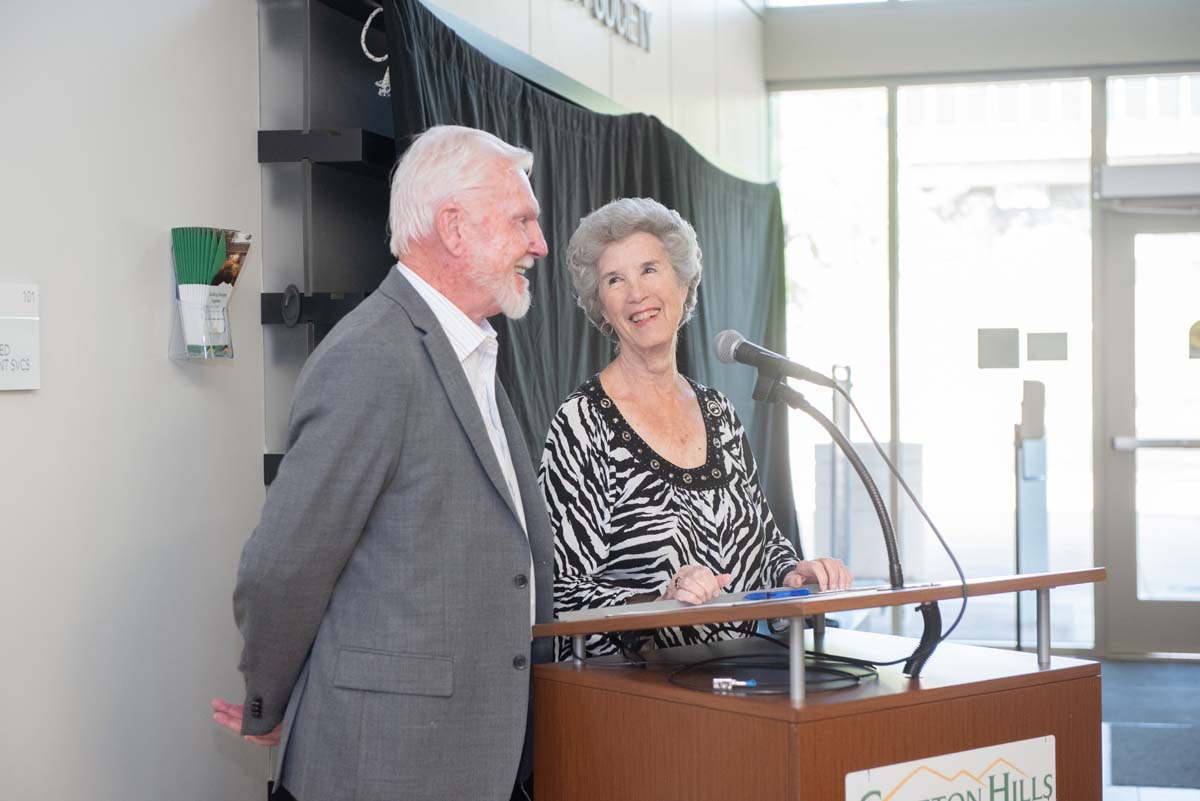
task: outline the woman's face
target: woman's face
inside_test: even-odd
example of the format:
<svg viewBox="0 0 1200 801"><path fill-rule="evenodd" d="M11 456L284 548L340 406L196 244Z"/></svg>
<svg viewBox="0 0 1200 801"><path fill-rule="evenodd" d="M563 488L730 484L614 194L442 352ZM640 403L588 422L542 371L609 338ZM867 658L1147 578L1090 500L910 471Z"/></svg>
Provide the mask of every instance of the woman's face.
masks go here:
<svg viewBox="0 0 1200 801"><path fill-rule="evenodd" d="M687 290L683 287L664 247L657 237L649 233L639 232L606 247L598 262L599 282L598 289L604 318L613 328L623 348L644 351L671 344L681 321Z"/></svg>

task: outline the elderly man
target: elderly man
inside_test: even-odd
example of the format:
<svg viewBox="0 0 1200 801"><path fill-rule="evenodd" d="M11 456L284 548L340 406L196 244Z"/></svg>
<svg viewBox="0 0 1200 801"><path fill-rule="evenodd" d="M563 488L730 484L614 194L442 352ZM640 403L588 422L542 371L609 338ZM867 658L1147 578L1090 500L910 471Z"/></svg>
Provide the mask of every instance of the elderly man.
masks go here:
<svg viewBox="0 0 1200 801"><path fill-rule="evenodd" d="M510 799L526 739L532 621L551 618L551 537L544 506L517 420L496 374L497 336L485 318L500 313L518 319L530 307L527 272L547 251L528 177L533 155L478 130L447 126L430 129L415 140L394 171L390 211L391 249L399 262L377 289L333 330L310 357L298 382L290 424L288 450L266 500L261 522L244 548L234 599L235 617L246 642L240 666L246 681L245 707L214 700L214 718L257 741L282 746L276 783L300 801Z"/></svg>

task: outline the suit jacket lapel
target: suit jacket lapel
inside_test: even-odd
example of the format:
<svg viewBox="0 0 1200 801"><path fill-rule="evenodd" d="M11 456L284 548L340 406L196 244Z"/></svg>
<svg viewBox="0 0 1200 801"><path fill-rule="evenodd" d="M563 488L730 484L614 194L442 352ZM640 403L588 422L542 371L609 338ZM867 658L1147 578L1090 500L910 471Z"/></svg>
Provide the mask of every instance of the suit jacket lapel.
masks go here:
<svg viewBox="0 0 1200 801"><path fill-rule="evenodd" d="M423 343L449 399L452 407L487 475L515 517L515 506L509 491L477 403L459 361L442 328L432 311L399 271L392 268L379 290L403 307L416 327L421 330Z"/></svg>
<svg viewBox="0 0 1200 801"><path fill-rule="evenodd" d="M535 519L540 522L547 516L531 458L525 443L521 427L501 382L497 375L496 384L497 404L513 464L525 514L527 529L531 528Z"/></svg>
<svg viewBox="0 0 1200 801"><path fill-rule="evenodd" d="M538 589L536 600L538 621L542 622L553 619L553 536L542 492L517 418L501 382L496 378L497 403L513 463L525 515L526 531L534 563Z"/></svg>

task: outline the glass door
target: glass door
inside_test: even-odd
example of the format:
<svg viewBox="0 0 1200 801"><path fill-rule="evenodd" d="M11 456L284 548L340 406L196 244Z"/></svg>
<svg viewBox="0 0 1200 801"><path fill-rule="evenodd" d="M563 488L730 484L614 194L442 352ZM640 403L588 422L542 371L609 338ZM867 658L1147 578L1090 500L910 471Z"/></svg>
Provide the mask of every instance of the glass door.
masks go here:
<svg viewBox="0 0 1200 801"><path fill-rule="evenodd" d="M1103 275L1098 277L1096 372L1098 382L1096 563L1109 566L1109 580L1102 590L1106 652L1115 655L1200 653L1200 214L1135 214L1104 211Z"/></svg>
<svg viewBox="0 0 1200 801"><path fill-rule="evenodd" d="M900 87L897 92L898 319L898 431L911 466L907 473L970 578L1093 566L1092 261L1090 204L1091 86L1086 78ZM1094 644L1094 590L1084 586L1051 592L1052 640L1057 647L1091 649ZM979 642L1016 643L1018 610L1013 596L975 597L955 636ZM954 574L931 530L919 519L901 518L899 527L906 579L942 580ZM1027 411L1038 421L1018 460L1014 430ZM905 614L903 634L920 634L919 617ZM1020 638L1024 646L1035 639L1032 619ZM946 604L942 614L955 614L954 605ZM1034 608L1030 596L1021 611Z"/></svg>

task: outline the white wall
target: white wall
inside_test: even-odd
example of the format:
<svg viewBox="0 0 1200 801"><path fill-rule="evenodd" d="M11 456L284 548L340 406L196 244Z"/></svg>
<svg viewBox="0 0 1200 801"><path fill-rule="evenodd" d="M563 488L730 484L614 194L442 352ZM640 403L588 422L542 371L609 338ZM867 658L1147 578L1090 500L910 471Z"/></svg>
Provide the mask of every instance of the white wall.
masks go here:
<svg viewBox="0 0 1200 801"><path fill-rule="evenodd" d="M1163 64L1200 61L1200 4L1193 0L955 0L951 2L911 2L766 10L765 78L774 86L785 87L788 83L877 79L881 76L917 76L929 74L962 74L1011 70L1082 69L1099 66Z"/></svg>
<svg viewBox="0 0 1200 801"><path fill-rule="evenodd" d="M761 2L744 0L637 0L651 12L651 48L648 52L613 33L592 16L591 7L576 0L432 0L431 4L444 9L632 111L652 114L679 132L708 159L729 172L753 180L768 180L767 99L763 69L764 35Z"/></svg>
<svg viewBox="0 0 1200 801"><path fill-rule="evenodd" d="M180 366L167 360L170 226L225 225L258 234L261 229L257 140L256 4L242 0L124 0L120 3L64 2L7 4L0 27L0 282L35 282L41 286L42 390L0 393L0 693L0 796L4 801L186 799L205 801L262 798L266 756L209 721L209 696L242 692L236 665L241 641L232 621L230 596L241 545L255 523L262 501L263 373L258 313L259 259L254 249L232 300L236 360L220 367Z"/></svg>

